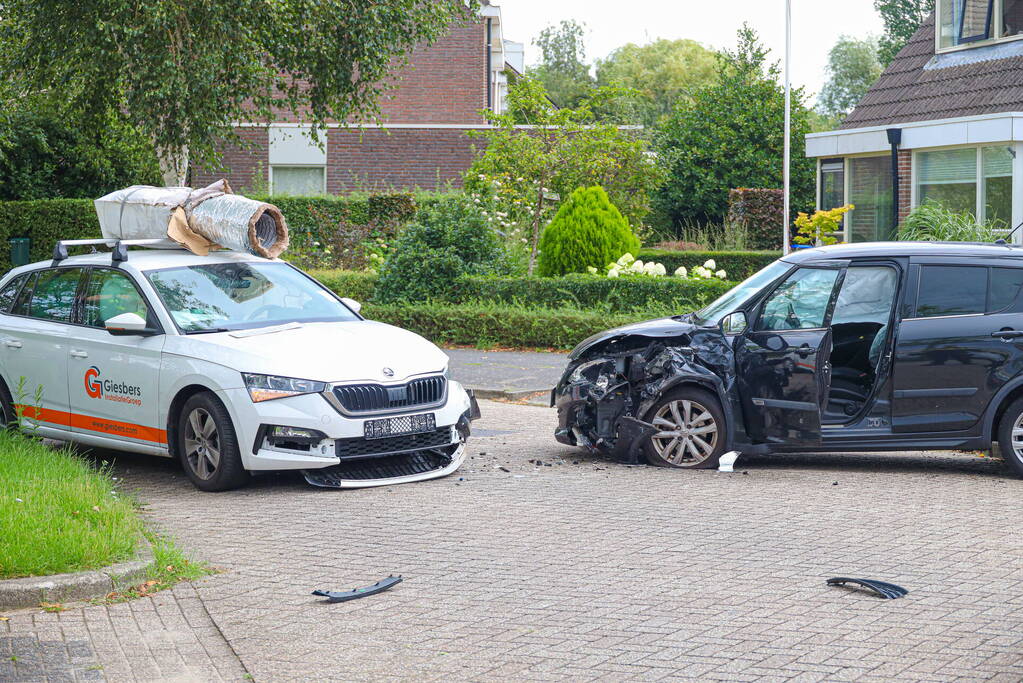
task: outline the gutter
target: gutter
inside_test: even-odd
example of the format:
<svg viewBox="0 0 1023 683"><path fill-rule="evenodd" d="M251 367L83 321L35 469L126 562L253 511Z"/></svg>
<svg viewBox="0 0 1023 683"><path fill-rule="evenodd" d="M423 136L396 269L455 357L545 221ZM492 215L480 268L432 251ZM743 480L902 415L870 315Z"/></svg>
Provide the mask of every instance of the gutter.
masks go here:
<svg viewBox="0 0 1023 683"><path fill-rule="evenodd" d="M899 164L898 154L902 139L902 128L890 128L886 130L888 141L891 147L892 181L892 192L893 206L892 210L893 218L893 233L897 230L900 220L900 187Z"/></svg>
<svg viewBox="0 0 1023 683"><path fill-rule="evenodd" d="M493 110L492 75L492 18L487 18L486 23L486 81L487 85L486 92L486 108Z"/></svg>

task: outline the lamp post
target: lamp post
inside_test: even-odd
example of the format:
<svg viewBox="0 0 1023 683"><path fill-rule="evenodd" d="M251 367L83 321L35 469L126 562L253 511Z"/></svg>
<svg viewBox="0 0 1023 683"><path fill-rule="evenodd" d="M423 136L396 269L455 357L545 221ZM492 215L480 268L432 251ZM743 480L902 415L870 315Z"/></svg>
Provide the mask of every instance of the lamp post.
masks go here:
<svg viewBox="0 0 1023 683"><path fill-rule="evenodd" d="M785 51L784 66L785 100L784 143L784 158L783 243L783 253L787 254L791 251L790 240L790 198L791 180L790 173L791 151L791 86L790 69L791 47L791 0L785 0Z"/></svg>

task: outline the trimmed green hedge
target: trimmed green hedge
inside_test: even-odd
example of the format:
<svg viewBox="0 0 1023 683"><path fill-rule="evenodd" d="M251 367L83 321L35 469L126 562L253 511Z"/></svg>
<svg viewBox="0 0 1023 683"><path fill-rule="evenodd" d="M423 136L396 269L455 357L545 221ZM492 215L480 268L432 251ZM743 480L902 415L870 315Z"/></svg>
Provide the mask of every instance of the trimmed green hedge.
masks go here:
<svg viewBox="0 0 1023 683"><path fill-rule="evenodd" d="M559 278L472 276L462 276L453 282L442 300L434 302L447 305L499 305L525 309L571 309L616 313L653 310L678 313L695 310L726 292L734 283L717 280L686 280L678 278L608 278L577 274ZM366 303L373 301L377 276L372 273L335 270L314 270L309 274L338 294Z"/></svg>
<svg viewBox="0 0 1023 683"><path fill-rule="evenodd" d="M448 300L454 303L486 302L510 304L527 308L570 308L606 311L616 313L656 308L679 313L694 310L710 302L731 288L734 283L717 280L699 280L668 277L631 277L611 278L577 274L559 278L462 276L453 284Z"/></svg>
<svg viewBox="0 0 1023 683"><path fill-rule="evenodd" d="M782 256L781 252L767 251L736 252L684 251L645 249L636 257L645 262L651 260L661 263L665 266L669 274L674 272L680 265L690 269L695 266L701 266L709 259L714 259L718 269L725 269L729 281L742 281Z"/></svg>
<svg viewBox="0 0 1023 683"><path fill-rule="evenodd" d="M387 323L413 331L438 344L518 347L570 349L587 337L603 330L670 314L654 312L637 312L630 314L605 314L586 311L566 310L525 309L498 305L450 306L434 304L418 306L397 305L367 305L362 312L369 319Z"/></svg>
<svg viewBox="0 0 1023 683"><path fill-rule="evenodd" d="M63 239L88 239L101 237L98 220L92 201L87 199L52 199L42 200L0 202L0 270L5 272L11 268L9 238L26 237L31 238L30 255L32 262L50 258L56 241Z"/></svg>

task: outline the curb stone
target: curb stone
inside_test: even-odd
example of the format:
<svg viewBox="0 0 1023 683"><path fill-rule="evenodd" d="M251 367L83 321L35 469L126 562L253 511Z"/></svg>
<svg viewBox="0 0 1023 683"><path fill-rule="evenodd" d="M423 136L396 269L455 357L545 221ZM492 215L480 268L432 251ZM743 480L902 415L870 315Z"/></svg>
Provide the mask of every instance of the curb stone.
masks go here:
<svg viewBox="0 0 1023 683"><path fill-rule="evenodd" d="M36 607L42 602L58 603L87 600L105 596L111 592L125 589L144 580L148 569L155 560L149 541L143 537L137 559L114 564L101 569L34 577L28 577L0 580L0 610Z"/></svg>
<svg viewBox="0 0 1023 683"><path fill-rule="evenodd" d="M477 399L498 400L517 402L525 401L533 405L541 405L545 407L549 407L549 399L551 388L532 389L520 390L504 390L480 388L472 388Z"/></svg>

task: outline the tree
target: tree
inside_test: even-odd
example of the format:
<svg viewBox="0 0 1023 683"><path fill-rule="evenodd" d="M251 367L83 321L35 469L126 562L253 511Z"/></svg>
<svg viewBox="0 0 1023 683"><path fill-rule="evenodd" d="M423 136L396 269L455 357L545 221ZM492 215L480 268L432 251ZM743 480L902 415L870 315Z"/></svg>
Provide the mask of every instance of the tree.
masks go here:
<svg viewBox="0 0 1023 683"><path fill-rule="evenodd" d="M21 102L1 102L4 113L0 118L0 200L14 200L52 198L94 198L128 185L158 183L160 176L156 156L147 139L129 126L114 113L110 113L104 125L88 129L70 123L61 115L57 106L36 96Z"/></svg>
<svg viewBox="0 0 1023 683"><path fill-rule="evenodd" d="M574 109L553 107L542 84L528 77L520 80L509 90L509 112L502 115L488 114L493 128L477 133L486 139L486 147L476 158L465 176L465 188L474 199L484 202L500 213L498 226L510 233L525 228L521 237L528 245L529 274L535 269L539 236L553 210L577 188L601 184L612 201L633 226L638 226L649 209L650 194L660 181L660 171L647 152L647 143L630 130L596 120L593 110L619 94L612 89L598 89ZM521 120L532 127L525 130L516 126Z"/></svg>
<svg viewBox="0 0 1023 683"><path fill-rule="evenodd" d="M817 110L825 116L838 119L842 118L852 110L881 75L883 69L878 59L878 43L876 38L870 37L860 40L842 35L830 51L827 69L829 77L818 98Z"/></svg>
<svg viewBox="0 0 1023 683"><path fill-rule="evenodd" d="M589 267L603 267L629 252L634 257L639 253L640 241L632 232L628 222L610 201L605 191L599 185L587 188L581 187L572 192L544 231L540 242L539 275L543 277L561 276L570 273L583 273Z"/></svg>
<svg viewBox="0 0 1023 683"><path fill-rule="evenodd" d="M726 214L729 189L735 188L780 188L783 183L784 113L784 90L778 83L779 71L777 64L767 64L767 52L752 29L745 25L739 32L739 44L735 52L724 52L718 57L717 82L697 89L656 132L655 148L668 179L658 190L653 203L675 226L690 221L722 223ZM809 132L809 110L805 107L803 89L794 89L792 95L792 210L806 210L814 204L815 161L805 157L805 134Z"/></svg>
<svg viewBox="0 0 1023 683"><path fill-rule="evenodd" d="M590 73L590 67L585 62L584 25L572 20L563 20L559 25L546 27L533 42L541 50L541 60L540 64L528 70L528 75L541 83L554 103L561 107L575 107L590 94L594 86L594 81Z"/></svg>
<svg viewBox="0 0 1023 683"><path fill-rule="evenodd" d="M190 157L201 163L216 163L218 143L226 139L237 140L232 124L237 121L270 121L279 112L292 112L318 129L328 121L374 114L389 71L417 44L438 38L451 21L467 17L479 0L423 2L419 0L236 0L227 3L214 0L0 0L0 73L18 82L23 92L55 92L66 102L66 112L86 127L100 125L110 111L122 112L127 122L147 134L157 151L166 184L182 184Z"/></svg>
<svg viewBox="0 0 1023 683"><path fill-rule="evenodd" d="M672 112L677 104L693 89L713 82L716 77L716 53L695 41L686 39L676 40L660 39L645 45L627 44L617 49L606 58L597 62L597 84L603 86L618 86L636 91L635 111L638 122L651 129Z"/></svg>
<svg viewBox="0 0 1023 683"><path fill-rule="evenodd" d="M894 59L898 53L920 27L923 22L934 10L934 0L874 0L874 7L880 14L885 26L885 33L879 40L878 58L883 67L887 67Z"/></svg>

